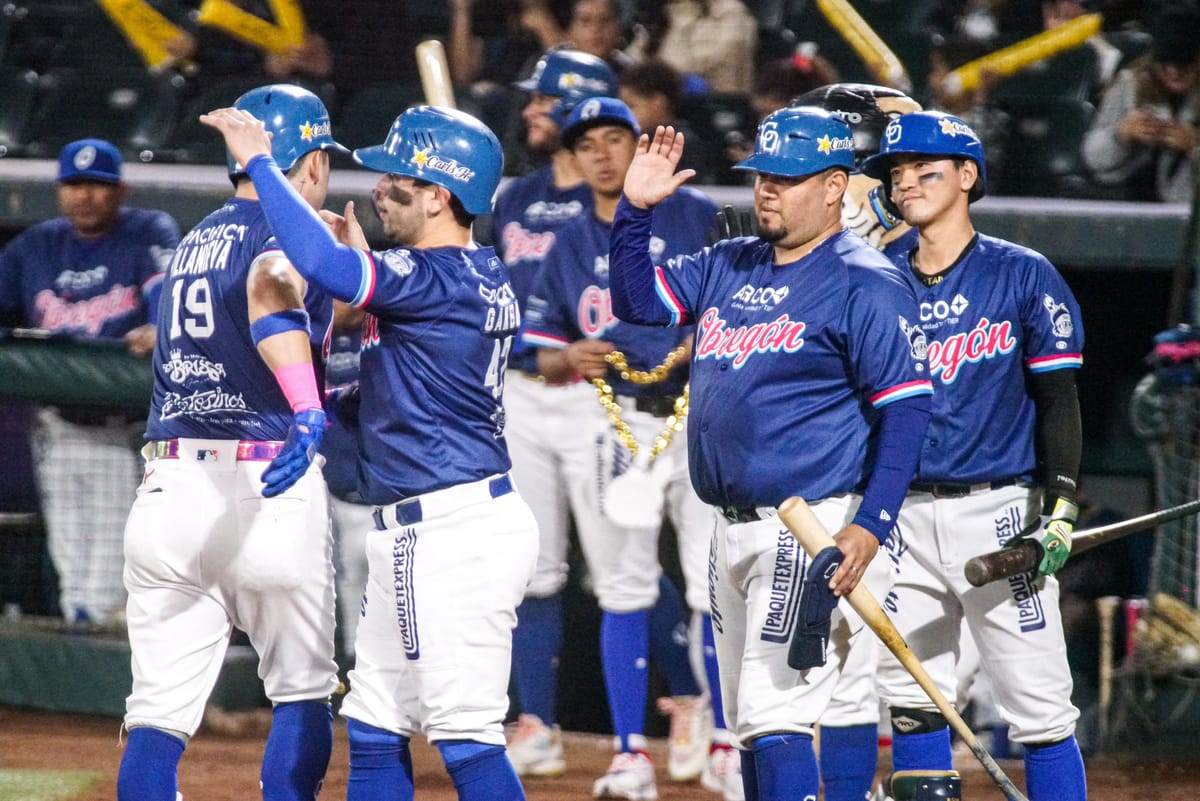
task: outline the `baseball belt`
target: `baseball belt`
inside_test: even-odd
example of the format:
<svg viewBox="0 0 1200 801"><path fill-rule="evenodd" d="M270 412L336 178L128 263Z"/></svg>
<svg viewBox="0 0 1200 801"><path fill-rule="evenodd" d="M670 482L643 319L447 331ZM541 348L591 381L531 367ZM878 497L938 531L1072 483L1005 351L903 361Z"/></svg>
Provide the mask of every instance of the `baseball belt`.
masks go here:
<svg viewBox="0 0 1200 801"><path fill-rule="evenodd" d="M777 515L777 510L773 507L748 507L722 506L717 509L730 523L740 524L768 519Z"/></svg>
<svg viewBox="0 0 1200 801"><path fill-rule="evenodd" d="M1025 486L1032 485L1018 476L1014 476L993 481L972 484L912 482L908 492L930 494L937 498L959 498L980 492L988 491L1016 485Z"/></svg>
<svg viewBox="0 0 1200 801"><path fill-rule="evenodd" d="M466 506L507 495L514 490L511 478L507 473L493 478L458 485L424 494L389 505L375 507L373 513L376 529L381 531L390 528L388 524L393 518L400 527L415 525L426 519L444 515Z"/></svg>
<svg viewBox="0 0 1200 801"><path fill-rule="evenodd" d="M676 396L672 395L665 396L619 396L620 400L628 403L632 403L637 411L649 414L654 417L666 419L676 413L675 406Z"/></svg>
<svg viewBox="0 0 1200 801"><path fill-rule="evenodd" d="M282 451L284 443L276 441L238 441L236 455L236 461L271 461ZM180 443L178 439L150 441L146 448L147 457L151 459L178 459L180 455Z"/></svg>

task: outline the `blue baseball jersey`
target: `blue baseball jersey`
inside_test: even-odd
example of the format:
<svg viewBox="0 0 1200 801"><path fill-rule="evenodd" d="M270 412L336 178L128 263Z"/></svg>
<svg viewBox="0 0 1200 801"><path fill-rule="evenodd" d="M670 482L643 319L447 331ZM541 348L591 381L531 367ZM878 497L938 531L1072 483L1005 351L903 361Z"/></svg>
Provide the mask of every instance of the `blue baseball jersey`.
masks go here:
<svg viewBox="0 0 1200 801"><path fill-rule="evenodd" d="M895 400L932 393L913 293L903 273L857 235L845 230L826 239L800 261L776 265L772 245L757 238L728 239L692 255L677 257L655 269L654 288L674 324L697 323L691 369L691 407L688 418L689 456L692 481L700 498L712 504L746 507L775 506L792 495L812 500L863 489L874 467L873 428L878 409ZM620 250L631 258L645 258L633 244ZM625 224L615 230L619 236L632 237Z"/></svg>
<svg viewBox="0 0 1200 801"><path fill-rule="evenodd" d="M505 472L511 465L504 437L503 384L509 353L520 323L519 307L505 267L492 248L439 247L425 250L401 248L380 252L353 251L360 261L361 278L356 296L340 298L369 313L363 328L360 363L359 482L361 496L368 504L381 505Z"/></svg>
<svg viewBox="0 0 1200 801"><path fill-rule="evenodd" d="M341 499L356 502L361 500L358 494L358 450L355 432L341 419L335 415L330 418L319 452L327 459L322 471L331 494ZM359 376L360 342L361 337L357 331L335 330L331 336L329 353L325 363L324 380L327 389L346 388L357 382Z"/></svg>
<svg viewBox="0 0 1200 801"><path fill-rule="evenodd" d="M1074 297L1061 275L1041 254L998 238L979 235L956 264L936 285L926 286L909 270L909 251L897 255L896 263L903 268L919 302L920 324L928 340L928 361L934 385L933 412L919 462L917 480L928 482L978 483L1016 476L1035 477L1035 404L1028 387L1027 374L1082 366L1083 331L1080 311Z"/></svg>
<svg viewBox="0 0 1200 801"><path fill-rule="evenodd" d="M258 202L233 197L184 236L168 269L158 313L157 338L153 358L154 381L151 412L146 436L153 441L178 437L253 440L284 440L293 421L292 409L251 338L248 311L247 280L254 264L263 258L284 257ZM310 284L303 299L309 314L315 364L319 379L321 358L327 346L332 314L331 302L323 292Z"/></svg>
<svg viewBox="0 0 1200 801"><path fill-rule="evenodd" d="M624 354L632 369L648 371L658 366L672 349L692 333L691 327L666 328L621 322L612 312L609 285L609 242L611 226L589 212L558 229L559 242L544 260L527 305L523 337L525 343L537 347L563 348L572 341L587 338L609 341ZM656 207L649 252L656 265L669 256L692 252L704 245L718 207L702 193L684 186ZM685 370L673 370L665 381L652 384L637 384L622 378L611 368L607 379L617 394L640 396L679 395L687 378Z"/></svg>
<svg viewBox="0 0 1200 801"><path fill-rule="evenodd" d="M565 189L554 186L552 166L547 165L524 176L511 180L497 197L492 216L492 241L497 252L509 270L513 289L523 308L526 304L539 268L556 241L558 228L582 216L595 206L592 191L584 182ZM536 374L536 349L524 347L520 337L510 358L512 367Z"/></svg>
<svg viewBox="0 0 1200 801"><path fill-rule="evenodd" d="M181 235L173 217L161 211L121 207L114 230L97 239L80 239L67 218L56 218L31 227L12 240L0 256L0 312L7 318L20 319L23 325L89 338L120 338L132 329L154 321L164 270L171 259Z"/></svg>

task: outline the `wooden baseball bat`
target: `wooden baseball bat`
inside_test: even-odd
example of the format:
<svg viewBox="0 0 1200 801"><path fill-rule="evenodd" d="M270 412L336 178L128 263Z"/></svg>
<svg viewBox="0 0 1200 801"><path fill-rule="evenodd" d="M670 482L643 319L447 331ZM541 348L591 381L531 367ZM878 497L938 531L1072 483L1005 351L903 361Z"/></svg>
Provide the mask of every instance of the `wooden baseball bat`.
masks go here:
<svg viewBox="0 0 1200 801"><path fill-rule="evenodd" d="M864 583L860 582L846 597L849 603L919 684L1009 801L1029 801L1002 770L934 682ZM778 507L779 517L808 554L815 557L822 549L836 544L804 500L798 497L790 497Z"/></svg>
<svg viewBox="0 0 1200 801"><path fill-rule="evenodd" d="M1039 542L1032 538L1027 538L1018 544L972 558L964 565L965 578L974 586L980 586L1007 577L1035 570L1041 560L1042 550ZM1075 531L1071 538L1071 555L1075 555L1133 532L1200 512L1200 498L1189 502L1111 524Z"/></svg>
<svg viewBox="0 0 1200 801"><path fill-rule="evenodd" d="M452 81L444 47L441 41L436 39L429 39L420 42L415 49L418 69L426 102L432 105L456 108Z"/></svg>
<svg viewBox="0 0 1200 801"><path fill-rule="evenodd" d="M1099 680L1097 707L1097 721L1100 748L1103 748L1108 728L1108 716L1111 703L1111 694L1113 674L1114 644L1114 621L1115 613L1122 599L1116 596L1106 596L1096 600L1098 622L1100 627Z"/></svg>

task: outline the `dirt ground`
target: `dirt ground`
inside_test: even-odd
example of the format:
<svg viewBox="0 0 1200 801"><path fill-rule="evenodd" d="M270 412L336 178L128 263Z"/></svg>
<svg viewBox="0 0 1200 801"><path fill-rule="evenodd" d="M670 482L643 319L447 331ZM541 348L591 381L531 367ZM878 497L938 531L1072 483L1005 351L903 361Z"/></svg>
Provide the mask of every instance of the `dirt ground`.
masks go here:
<svg viewBox="0 0 1200 801"><path fill-rule="evenodd" d="M69 801L112 801L115 797L115 778L121 754L117 720L0 708L0 784L4 769L94 770L101 778L86 792ZM202 730L188 747L181 770L180 786L186 801L244 801L260 797L257 785L258 766L265 737L259 725L246 725L240 733ZM1090 797L1096 801L1195 801L1200 795L1200 756L1192 763L1140 757L1132 754L1095 757L1088 764ZM604 771L610 759L609 738L590 734L567 734L565 740L569 772L564 777L527 781L526 792L530 801L555 801L590 798L592 781ZM426 801L451 801L456 797L435 749L422 742L414 745L417 797ZM348 758L344 728L339 721L335 729L336 743L322 801L344 801ZM963 797L970 800L1003 797L968 752L960 754L958 768L963 774ZM661 801L714 801L718 798L696 784L670 784L664 776L658 787ZM1004 771L1021 787L1024 778L1020 760L1002 761ZM665 763L665 742L652 740L651 749L659 764ZM887 764L886 749L881 756L881 764Z"/></svg>

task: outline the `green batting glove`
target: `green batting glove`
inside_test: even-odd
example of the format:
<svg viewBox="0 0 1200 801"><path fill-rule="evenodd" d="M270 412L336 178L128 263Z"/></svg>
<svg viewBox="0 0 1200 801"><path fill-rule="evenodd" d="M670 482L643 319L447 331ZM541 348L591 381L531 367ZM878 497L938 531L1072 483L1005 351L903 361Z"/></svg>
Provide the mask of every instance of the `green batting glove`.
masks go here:
<svg viewBox="0 0 1200 801"><path fill-rule="evenodd" d="M1046 517L1040 541L1043 551L1043 556L1038 568L1039 577L1054 574L1066 563L1071 551L1071 537L1078 515L1078 507L1074 502L1057 496L1050 515Z"/></svg>

